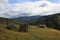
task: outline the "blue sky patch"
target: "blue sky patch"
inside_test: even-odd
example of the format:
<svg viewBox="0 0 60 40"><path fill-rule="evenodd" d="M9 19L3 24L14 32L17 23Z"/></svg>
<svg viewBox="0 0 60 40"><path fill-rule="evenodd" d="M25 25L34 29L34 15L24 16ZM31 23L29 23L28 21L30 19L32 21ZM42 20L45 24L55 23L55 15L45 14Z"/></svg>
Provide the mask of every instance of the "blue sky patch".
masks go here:
<svg viewBox="0 0 60 40"><path fill-rule="evenodd" d="M18 3L29 2L33 2L38 1L40 0L9 0L10 3ZM54 3L60 3L58 0L47 0Z"/></svg>
<svg viewBox="0 0 60 40"><path fill-rule="evenodd" d="M28 2L33 2L38 0L9 0L10 3L17 3Z"/></svg>

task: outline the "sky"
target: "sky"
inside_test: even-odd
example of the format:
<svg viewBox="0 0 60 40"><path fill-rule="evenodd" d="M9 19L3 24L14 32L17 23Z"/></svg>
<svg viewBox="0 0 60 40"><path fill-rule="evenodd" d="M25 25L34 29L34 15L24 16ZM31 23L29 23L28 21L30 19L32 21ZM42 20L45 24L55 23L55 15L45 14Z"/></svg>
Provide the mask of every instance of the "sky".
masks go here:
<svg viewBox="0 0 60 40"><path fill-rule="evenodd" d="M15 18L23 16L29 16L40 15L44 16L45 15L49 15L53 14L60 13L60 0L0 0L0 17L9 18Z"/></svg>
<svg viewBox="0 0 60 40"><path fill-rule="evenodd" d="M60 0L11 0L8 2L13 3L19 3L26 2L30 2L41 1L48 1L56 3L59 3Z"/></svg>

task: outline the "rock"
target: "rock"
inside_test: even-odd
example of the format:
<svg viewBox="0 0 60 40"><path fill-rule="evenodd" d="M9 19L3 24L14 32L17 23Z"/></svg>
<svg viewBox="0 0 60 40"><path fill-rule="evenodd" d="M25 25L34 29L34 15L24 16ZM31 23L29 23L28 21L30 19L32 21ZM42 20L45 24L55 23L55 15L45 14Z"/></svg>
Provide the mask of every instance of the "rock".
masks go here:
<svg viewBox="0 0 60 40"><path fill-rule="evenodd" d="M8 25L7 23L7 29L11 30L15 30L16 28L14 24L13 23L9 23Z"/></svg>
<svg viewBox="0 0 60 40"><path fill-rule="evenodd" d="M22 32L28 32L28 24L26 23L22 23L24 24L20 24L19 28L20 27L19 31L20 30Z"/></svg>

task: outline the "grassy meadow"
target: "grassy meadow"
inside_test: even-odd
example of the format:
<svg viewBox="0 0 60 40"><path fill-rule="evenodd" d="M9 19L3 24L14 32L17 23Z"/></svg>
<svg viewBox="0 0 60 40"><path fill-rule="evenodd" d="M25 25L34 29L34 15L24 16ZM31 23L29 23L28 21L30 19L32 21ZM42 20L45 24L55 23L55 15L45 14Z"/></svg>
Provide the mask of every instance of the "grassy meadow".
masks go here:
<svg viewBox="0 0 60 40"><path fill-rule="evenodd" d="M15 27L16 26L16 30L10 30L6 29L6 24L0 24L0 40L60 40L60 31L58 30L53 29L49 28L39 28L36 26L29 26L28 30L29 28L29 31L27 32L19 32L17 29L19 29L19 27L16 23Z"/></svg>

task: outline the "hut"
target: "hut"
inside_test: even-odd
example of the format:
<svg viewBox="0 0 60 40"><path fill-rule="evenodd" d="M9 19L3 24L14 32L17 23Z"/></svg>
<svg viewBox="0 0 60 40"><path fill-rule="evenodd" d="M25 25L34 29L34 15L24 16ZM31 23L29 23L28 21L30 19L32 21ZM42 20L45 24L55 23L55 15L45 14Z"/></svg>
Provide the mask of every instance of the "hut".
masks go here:
<svg viewBox="0 0 60 40"><path fill-rule="evenodd" d="M38 27L41 28L46 28L46 25L42 24L39 24Z"/></svg>

